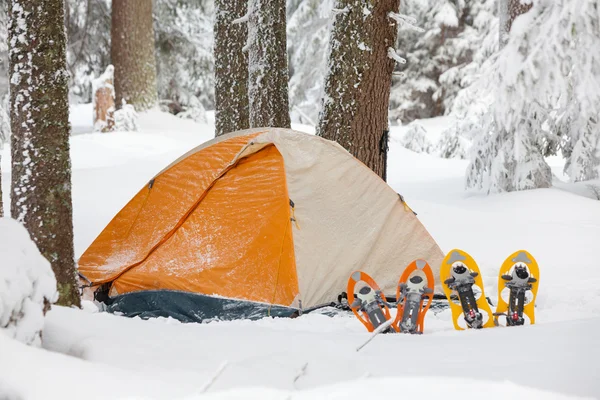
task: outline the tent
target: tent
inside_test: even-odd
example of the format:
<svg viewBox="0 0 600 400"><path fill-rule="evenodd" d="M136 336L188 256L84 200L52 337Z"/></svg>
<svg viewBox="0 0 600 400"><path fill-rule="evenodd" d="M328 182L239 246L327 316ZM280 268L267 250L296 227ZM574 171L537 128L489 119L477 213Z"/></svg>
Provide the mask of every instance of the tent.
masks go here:
<svg viewBox="0 0 600 400"><path fill-rule="evenodd" d="M399 194L338 144L319 137L287 129L263 128L230 133L205 143L183 155L149 181L103 230L78 261L80 274L96 297L108 304L108 309L132 316L170 316L185 321L200 321L210 318L251 318L263 316L290 316L336 300L346 287L349 276L354 270L363 270L375 278L385 293L394 293L397 281L405 266L417 258L428 260L439 280L439 266L443 257L441 250Z"/></svg>

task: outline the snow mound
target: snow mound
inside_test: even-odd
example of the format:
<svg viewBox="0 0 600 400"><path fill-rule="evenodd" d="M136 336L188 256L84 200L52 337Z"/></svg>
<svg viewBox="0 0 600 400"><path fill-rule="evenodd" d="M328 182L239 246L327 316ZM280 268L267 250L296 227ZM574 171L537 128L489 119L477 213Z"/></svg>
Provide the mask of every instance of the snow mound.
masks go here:
<svg viewBox="0 0 600 400"><path fill-rule="evenodd" d="M26 344L40 345L46 305L56 300L57 296L56 287L56 279L49 263L41 254L24 227L16 221L8 218L0 218L0 225L0 278L0 331Z"/></svg>
<svg viewBox="0 0 600 400"><path fill-rule="evenodd" d="M424 377L389 378L364 378L356 381L320 387L315 389L291 392L266 388L257 388L237 389L215 393L201 398L214 400L253 399L275 400L283 399L310 400L337 400L373 398L406 398L437 399L441 398L452 399L464 399L466 394L477 395L482 395L489 400L513 398L548 399L571 399L576 397L529 388L509 382L502 382L482 381L471 379L452 379L445 377L428 376ZM188 400L199 398L201 396L197 396L188 398Z"/></svg>

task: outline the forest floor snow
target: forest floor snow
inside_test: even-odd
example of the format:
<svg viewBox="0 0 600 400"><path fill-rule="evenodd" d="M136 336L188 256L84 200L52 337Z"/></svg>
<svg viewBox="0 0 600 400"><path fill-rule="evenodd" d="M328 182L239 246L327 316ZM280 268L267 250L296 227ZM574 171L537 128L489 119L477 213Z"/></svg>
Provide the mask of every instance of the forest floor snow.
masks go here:
<svg viewBox="0 0 600 400"><path fill-rule="evenodd" d="M54 307L47 316L42 349L32 348L0 335L0 399L143 398L153 399L194 398L225 399L338 399L374 397L465 398L471 397L560 399L581 396L600 398L600 373L596 366L600 353L596 337L600 327L600 272L597 249L600 242L600 202L595 201L585 185L564 183L559 158L549 160L556 176L555 188L489 196L464 192L465 160L448 160L411 152L390 141L388 183L403 196L444 251L457 247L468 251L480 265L487 295L495 300L497 273L500 263L517 249L528 249L540 263L541 275L534 326L458 332L453 329L449 310L428 313L423 336L381 335L359 352L355 349L370 336L353 316L310 314L297 318L182 324L171 319L130 319L98 312L94 304L86 302L83 310ZM72 108L73 135L71 142L76 257L80 255L124 204L155 174L187 150L213 137L213 127L154 111L140 115L140 132L91 133L91 107L85 105ZM8 199L10 175L7 148L2 153L5 205ZM402 128L392 128L391 137L401 134ZM442 122L429 122L428 127L443 127ZM298 130L312 132L312 127L296 126Z"/></svg>

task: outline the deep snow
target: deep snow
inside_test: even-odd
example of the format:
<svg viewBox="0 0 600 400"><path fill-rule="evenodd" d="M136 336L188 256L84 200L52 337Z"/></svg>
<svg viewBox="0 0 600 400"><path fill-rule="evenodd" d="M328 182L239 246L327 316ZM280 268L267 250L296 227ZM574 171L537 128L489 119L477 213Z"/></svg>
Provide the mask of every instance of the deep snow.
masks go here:
<svg viewBox="0 0 600 400"><path fill-rule="evenodd" d="M194 397L200 394L222 366L223 370L206 391L214 398L282 399L391 397L404 399L415 393L421 398L465 398L465 393L488 398L564 398L554 393L600 397L600 375L594 365L600 354L595 338L600 327L600 276L596 251L600 238L600 202L584 195L586 187L562 182L561 164L552 159L557 188L489 196L464 192L465 161L439 159L429 155L413 153L400 147L395 139L403 130L395 127L390 135L389 184L403 195L444 251L457 247L468 251L480 265L487 295L495 299L497 271L504 258L521 247L530 251L539 261L541 272L535 326L454 332L448 311L427 314L423 336L381 335L359 352L354 349L370 336L352 316L305 315L299 318L185 324L163 319L145 321L98 313L90 302L83 311L55 307L47 316L43 339L45 350L26 347L0 335L0 393L19 393L22 399L121 397L163 398ZM139 132L91 134L91 106L76 106L71 117L75 134L72 139L74 219L76 255L80 255L119 209L157 172L188 149L212 138L212 127L154 111L141 115ZM3 150L3 189L8 202L8 149ZM443 121L427 121L430 130L443 129ZM301 126L295 128L309 132L311 127Z"/></svg>

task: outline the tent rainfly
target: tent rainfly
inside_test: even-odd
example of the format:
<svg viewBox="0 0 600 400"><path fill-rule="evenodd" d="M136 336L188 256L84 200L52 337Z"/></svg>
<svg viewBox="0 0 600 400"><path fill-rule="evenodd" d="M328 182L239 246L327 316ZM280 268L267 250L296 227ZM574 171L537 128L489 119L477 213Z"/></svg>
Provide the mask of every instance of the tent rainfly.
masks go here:
<svg viewBox="0 0 600 400"><path fill-rule="evenodd" d="M186 153L149 181L104 229L78 261L80 274L89 287L85 290L107 304L108 310L141 317L170 316L183 321L200 321L212 318L232 319L270 316L290 316L336 300L345 289L351 272L361 269L376 279L385 293L393 292L404 267L417 258L428 260L439 283L439 266L444 254L400 196L367 167L336 143L315 136L281 128L261 128L236 132L216 138Z"/></svg>

